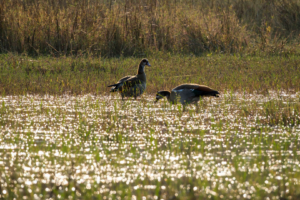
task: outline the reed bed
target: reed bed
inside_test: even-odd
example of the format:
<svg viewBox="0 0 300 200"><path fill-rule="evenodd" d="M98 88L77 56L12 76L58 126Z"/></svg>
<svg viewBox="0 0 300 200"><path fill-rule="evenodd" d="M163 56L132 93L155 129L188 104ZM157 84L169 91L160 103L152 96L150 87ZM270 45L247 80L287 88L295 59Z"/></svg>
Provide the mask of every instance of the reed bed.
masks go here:
<svg viewBox="0 0 300 200"><path fill-rule="evenodd" d="M51 55L55 56L68 55L78 55L87 54L107 57L116 56L142 56L154 51L162 51L176 53L194 54L198 55L207 52L223 52L227 53L242 52L268 52L272 54L279 54L289 46L295 47L299 44L300 16L300 5L299 0L278 0L274 1L262 0L231 0L227 1L217 0L208 1L204 0L197 1L189 0L115 0L98 0L63 0L59 1L41 0L37 1L25 0L14 0L10 1L0 0L0 53L15 52L33 55Z"/></svg>

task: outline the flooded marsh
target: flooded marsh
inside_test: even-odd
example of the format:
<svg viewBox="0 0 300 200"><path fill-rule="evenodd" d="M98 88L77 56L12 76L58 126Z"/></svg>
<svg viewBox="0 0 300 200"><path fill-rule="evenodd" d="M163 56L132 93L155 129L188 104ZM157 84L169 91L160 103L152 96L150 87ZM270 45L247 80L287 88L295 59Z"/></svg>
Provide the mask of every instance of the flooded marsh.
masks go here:
<svg viewBox="0 0 300 200"><path fill-rule="evenodd" d="M96 96L92 95L76 96L0 96L0 173L1 177L0 194L2 199L151 199L175 200L180 199L300 199L300 140L300 94L279 92L269 93L269 95L256 95L224 92L220 98L207 98L200 101L200 111L196 112L195 105L188 106L187 112L182 112L182 105L170 105L165 99L154 105L155 96L145 96L136 101L131 100L121 101L118 96Z"/></svg>

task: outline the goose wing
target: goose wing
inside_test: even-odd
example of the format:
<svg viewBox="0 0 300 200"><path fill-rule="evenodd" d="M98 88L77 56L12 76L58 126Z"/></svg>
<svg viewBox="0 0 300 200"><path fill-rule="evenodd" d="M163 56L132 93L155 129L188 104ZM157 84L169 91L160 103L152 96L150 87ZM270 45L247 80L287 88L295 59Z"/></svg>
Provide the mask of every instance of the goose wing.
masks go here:
<svg viewBox="0 0 300 200"><path fill-rule="evenodd" d="M122 78L116 83L108 86L109 87L117 86L117 85L121 84L128 79L132 77L133 76L126 76Z"/></svg>
<svg viewBox="0 0 300 200"><path fill-rule="evenodd" d="M219 92L209 87L204 85L192 84L183 84L174 88L173 90L178 91L185 90L183 91L190 90L193 95L198 96L214 96L218 97Z"/></svg>
<svg viewBox="0 0 300 200"><path fill-rule="evenodd" d="M141 84L141 80L136 76L132 76L134 77L130 77L129 79L125 80L123 85L122 88L128 88L133 87L139 84Z"/></svg>
<svg viewBox="0 0 300 200"><path fill-rule="evenodd" d="M122 78L115 84L110 85L107 87L113 87L111 90L111 92L115 92L116 91L122 87L125 81L133 77L131 76L126 76Z"/></svg>
<svg viewBox="0 0 300 200"><path fill-rule="evenodd" d="M134 76L126 76L122 78L118 81L120 82L118 83L123 82L133 77Z"/></svg>

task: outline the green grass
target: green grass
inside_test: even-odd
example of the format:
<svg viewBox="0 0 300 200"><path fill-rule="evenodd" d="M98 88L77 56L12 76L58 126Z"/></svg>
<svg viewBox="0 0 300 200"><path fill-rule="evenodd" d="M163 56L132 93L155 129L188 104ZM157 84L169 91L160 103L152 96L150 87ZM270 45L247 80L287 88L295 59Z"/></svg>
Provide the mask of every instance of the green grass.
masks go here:
<svg viewBox="0 0 300 200"><path fill-rule="evenodd" d="M180 84L189 82L207 85L221 92L229 91L234 92L259 93L268 94L269 91L275 90L298 91L300 84L299 55L295 54L289 55L265 56L267 55L241 55L219 54L208 54L202 57L162 53L158 52L147 56L152 67L147 67L145 71L147 75L147 86L146 93L152 94L160 90L170 89ZM2 95L39 94L99 94L108 94L109 89L105 86L116 82L125 75L135 75L137 72L137 67L141 58L131 57L110 58L80 57L61 57L57 58L49 57L39 57L35 58L10 54L0 54L0 91Z"/></svg>

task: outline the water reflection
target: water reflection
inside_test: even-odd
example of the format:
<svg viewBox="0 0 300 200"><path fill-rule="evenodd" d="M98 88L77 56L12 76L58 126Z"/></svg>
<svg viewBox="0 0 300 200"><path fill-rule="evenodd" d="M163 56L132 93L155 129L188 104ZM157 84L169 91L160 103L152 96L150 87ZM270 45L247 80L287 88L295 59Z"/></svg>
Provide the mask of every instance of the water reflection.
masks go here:
<svg viewBox="0 0 300 200"><path fill-rule="evenodd" d="M138 101L121 101L108 96L63 96L59 97L49 96L9 96L0 98L2 102L0 124L1 128L0 161L1 172L3 180L1 185L2 195L22 195L28 198L41 199L53 197L60 198L69 196L81 198L85 195L96 196L141 198L152 199L172 197L181 198L188 194L196 197L223 198L284 197L291 195L296 195L295 188L299 187L300 173L299 152L299 116L296 112L299 104L299 94L274 93L267 96L236 94L227 94L220 98L205 99L201 102L200 113L195 113L195 107L191 106L189 112L182 113L178 106L166 103L154 104L151 96ZM287 117L288 125L284 124L282 105L295 105ZM268 107L268 102L273 102L273 107Z"/></svg>

